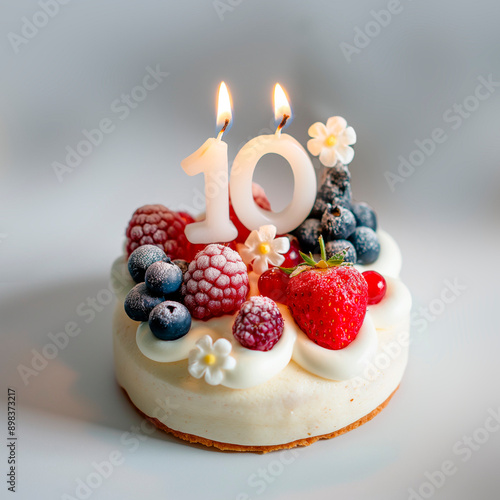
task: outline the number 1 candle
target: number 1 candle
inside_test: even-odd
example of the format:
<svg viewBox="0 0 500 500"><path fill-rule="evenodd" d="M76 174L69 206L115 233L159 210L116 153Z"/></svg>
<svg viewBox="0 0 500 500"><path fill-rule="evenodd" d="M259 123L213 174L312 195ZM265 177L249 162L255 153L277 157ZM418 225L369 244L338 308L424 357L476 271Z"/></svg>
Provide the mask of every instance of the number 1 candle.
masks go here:
<svg viewBox="0 0 500 500"><path fill-rule="evenodd" d="M283 127L291 122L291 109L285 94L280 85L276 84L274 94L275 119L279 124L275 134L258 136L246 143L238 153L233 163L230 180L231 199L233 207L239 219L248 229L253 230L265 225L271 224L277 227L277 234L284 234L296 228L307 218L314 204L316 195L316 177L312 163L307 153L297 140L289 135L281 133ZM252 181L255 168L258 162L264 155L273 153L283 156L289 163L294 175L294 188L292 200L286 208L278 213L267 211L260 208L254 201L252 193Z"/></svg>
<svg viewBox="0 0 500 500"><path fill-rule="evenodd" d="M210 138L195 152L180 163L186 173L191 176L203 173L205 182L206 213L205 220L187 225L185 231L187 239L192 243L205 243L228 242L234 240L238 233L236 228L229 217L228 170L228 144L220 139L231 123L232 118L230 97L225 83L221 82L219 89L217 112L217 126L221 127L217 138Z"/></svg>

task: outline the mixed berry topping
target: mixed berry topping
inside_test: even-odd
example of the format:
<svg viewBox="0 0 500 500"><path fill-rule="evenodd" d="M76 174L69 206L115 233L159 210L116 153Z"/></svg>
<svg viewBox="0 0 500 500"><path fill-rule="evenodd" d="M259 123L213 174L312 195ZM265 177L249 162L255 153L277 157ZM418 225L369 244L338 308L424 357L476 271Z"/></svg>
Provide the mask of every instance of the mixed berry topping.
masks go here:
<svg viewBox="0 0 500 500"><path fill-rule="evenodd" d="M184 303L195 319L206 320L215 317L236 312L245 300L249 291L249 282L247 268L240 255L229 247L218 244L210 244L203 250L199 252L189 266L182 285L182 292Z"/></svg>
<svg viewBox="0 0 500 500"><path fill-rule="evenodd" d="M193 245L187 240L184 230L186 225L195 221L189 214L170 210L162 205L145 205L134 213L127 229L127 249L129 273L137 284L125 298L125 311L134 321L148 321L151 331L159 340L172 341L182 337L190 331L192 318L205 321L216 317L238 313L233 324L233 334L241 345L251 350L270 351L279 340L284 330L284 321L277 303L286 304L297 324L310 339L320 346L335 350L344 348L356 338L365 317L367 306L379 303L386 294L387 286L384 277L374 271L358 272L352 264L370 264L379 257L380 246L376 232L377 216L366 202L353 202L348 167L333 159L319 187L315 204L308 218L291 234L276 237L276 227L269 224L251 232L240 223L230 203L230 217L238 230L238 239L225 244ZM262 187L253 183L253 198L262 210L272 210ZM247 298L250 288L248 272L251 268L258 276L258 290L261 295ZM317 262L314 254L322 255Z"/></svg>
<svg viewBox="0 0 500 500"><path fill-rule="evenodd" d="M265 351L271 350L281 337L284 327L284 321L280 311L276 303L268 297L258 296L253 296L243 304L233 325L233 335L239 341L242 346L252 350Z"/></svg>

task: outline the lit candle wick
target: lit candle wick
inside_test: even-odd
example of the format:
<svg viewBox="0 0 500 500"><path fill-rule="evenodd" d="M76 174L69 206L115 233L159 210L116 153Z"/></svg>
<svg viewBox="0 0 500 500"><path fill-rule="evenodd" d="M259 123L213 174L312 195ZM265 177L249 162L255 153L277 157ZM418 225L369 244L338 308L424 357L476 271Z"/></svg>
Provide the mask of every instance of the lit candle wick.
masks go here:
<svg viewBox="0 0 500 500"><path fill-rule="evenodd" d="M220 142L223 135L229 124L229 119L226 119L224 125L218 134L217 138L218 142L219 140Z"/></svg>
<svg viewBox="0 0 500 500"><path fill-rule="evenodd" d="M290 117L290 115L284 114L281 122L278 127L276 131L276 136L279 137L280 137L282 128L284 127L287 121Z"/></svg>

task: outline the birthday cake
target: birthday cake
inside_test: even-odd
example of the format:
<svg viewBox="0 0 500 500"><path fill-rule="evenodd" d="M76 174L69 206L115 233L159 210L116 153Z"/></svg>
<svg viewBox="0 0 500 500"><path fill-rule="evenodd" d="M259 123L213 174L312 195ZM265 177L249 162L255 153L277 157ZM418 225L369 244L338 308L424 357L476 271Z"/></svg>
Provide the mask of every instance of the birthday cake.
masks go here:
<svg viewBox="0 0 500 500"><path fill-rule="evenodd" d="M206 216L193 216L158 205L143 206L134 213L127 228L124 254L113 263L111 277L117 300L113 323L113 338L116 379L135 407L158 427L184 440L226 450L263 452L306 445L347 432L370 420L383 409L400 385L408 358L411 295L399 278L402 257L395 240L378 226L377 217L370 205L352 200L349 164L353 157L354 131L340 116L310 126L308 149L326 167L318 189L302 195L307 202L302 208L297 201L304 183L297 183L287 217L275 215L263 189L252 182L252 167L246 188L240 187L252 200L256 220L243 213L242 196L236 201L232 175L222 192L229 222L228 240L220 240L220 226L215 240L206 240L210 235L208 198ZM302 148L286 134L275 136L281 145L290 140L291 148ZM281 149L297 175L297 158ZM232 170L241 171L245 167L236 159Z"/></svg>

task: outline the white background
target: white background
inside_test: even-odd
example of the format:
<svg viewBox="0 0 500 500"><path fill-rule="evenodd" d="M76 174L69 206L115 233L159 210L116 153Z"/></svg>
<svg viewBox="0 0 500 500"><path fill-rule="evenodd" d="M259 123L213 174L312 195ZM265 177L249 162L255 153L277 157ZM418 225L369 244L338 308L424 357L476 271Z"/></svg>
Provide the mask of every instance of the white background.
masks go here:
<svg viewBox="0 0 500 500"><path fill-rule="evenodd" d="M77 481L91 475L94 466L118 452L123 459L89 498L258 499L407 499L412 488L426 497L449 499L494 498L499 493L500 432L481 432L491 411L500 411L499 329L497 320L500 186L500 86L479 102L473 99L480 77L500 82L500 8L497 2L401 1L397 13L381 28L371 11L387 10L389 2L266 1L103 1L69 2L19 45L25 19L43 21L37 1L3 2L0 12L0 282L2 405L0 435L6 444L6 387L18 389L18 498L77 498ZM399 392L382 415L354 432L289 454L228 454L186 445L156 431L134 446L126 433L142 422L114 382L111 346L111 305L104 306L91 321L78 313L79 304L106 292L110 264L120 252L125 227L134 209L145 203L162 203L174 208L191 204L203 186L202 177L188 178L179 163L215 133L215 94L220 79L227 81L234 101L234 125L226 136L231 161L243 143L272 126L271 91L277 80L287 89L296 116L287 131L305 145L309 125L337 114L346 117L359 136L351 166L354 196L375 206L382 226L398 240L404 256L402 277L413 293L415 317L409 366ZM77 148L83 129L95 129L103 118L110 118L116 128L74 170L57 179L52 163L65 161L67 147ZM34 350L40 351L70 321L76 321L82 332L25 385L19 375L18 365L30 366ZM284 207L292 184L291 175L282 161L270 161L259 166L256 177L267 189L275 208ZM141 83L147 68L157 66L169 76L123 119L111 109L112 103ZM397 173L401 155L407 159L437 127L447 136L414 172L390 189L385 173ZM439 489L422 484L447 461L454 462L453 472ZM440 300L447 279L464 287L448 305ZM346 57L341 48L360 42L365 45ZM459 119L455 104L475 108ZM0 470L5 479L8 458L2 454ZM463 444L464 436L476 436L482 443ZM2 480L0 497L7 496L7 484ZM421 308L434 310L426 320ZM259 473L270 479L254 482Z"/></svg>

